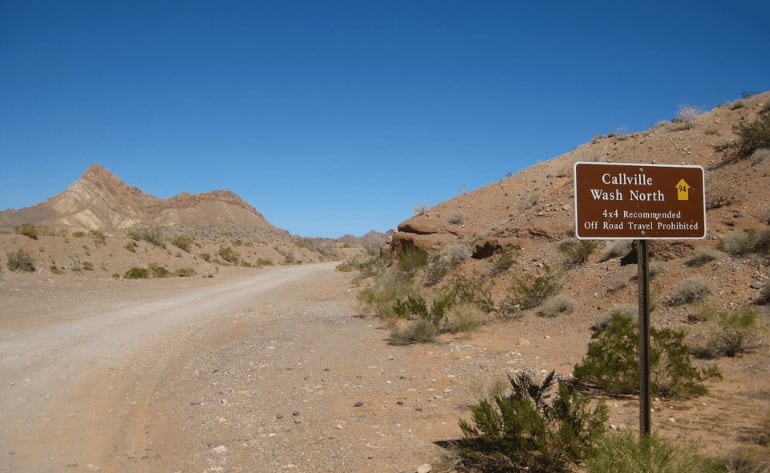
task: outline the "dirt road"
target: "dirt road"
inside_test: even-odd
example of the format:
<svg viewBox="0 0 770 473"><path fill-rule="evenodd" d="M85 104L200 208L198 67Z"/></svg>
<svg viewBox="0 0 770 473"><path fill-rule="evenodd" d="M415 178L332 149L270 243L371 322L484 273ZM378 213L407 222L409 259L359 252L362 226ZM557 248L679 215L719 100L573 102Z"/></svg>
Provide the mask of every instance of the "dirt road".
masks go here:
<svg viewBox="0 0 770 473"><path fill-rule="evenodd" d="M509 322L492 322L473 335L444 335L440 343L397 347L387 345L388 332L375 319L357 317L350 273L336 272L332 263L222 272L215 278L178 278L137 281L22 275L0 279L0 468L1 472L364 472L414 472L427 462L438 472L440 450L433 442L459 437L458 418L468 416L467 404L476 402L486 387L519 369L567 374L584 355L594 317L581 313L555 318L528 316ZM770 352L765 344L755 354L739 359L720 360L725 379L710 386L710 395L677 404L656 400L652 428L665 435L715 446L723 453L739 448L754 434L760 416L767 411L766 376ZM615 428L637 430L638 404L634 399L609 399L610 422Z"/></svg>
<svg viewBox="0 0 770 473"><path fill-rule="evenodd" d="M451 380L430 366L414 369L408 359L409 350L391 350L384 342L387 333L368 326L367 321L354 317L349 276L335 271L333 264L315 264L230 274L213 279L73 282L31 280L0 284L0 296L4 301L0 314L0 419L1 470L12 472L113 471L268 471L413 471L437 453L430 439L443 432L423 433L420 420L439 415L453 420L445 423L447 433L456 431L456 405L449 402Z"/></svg>

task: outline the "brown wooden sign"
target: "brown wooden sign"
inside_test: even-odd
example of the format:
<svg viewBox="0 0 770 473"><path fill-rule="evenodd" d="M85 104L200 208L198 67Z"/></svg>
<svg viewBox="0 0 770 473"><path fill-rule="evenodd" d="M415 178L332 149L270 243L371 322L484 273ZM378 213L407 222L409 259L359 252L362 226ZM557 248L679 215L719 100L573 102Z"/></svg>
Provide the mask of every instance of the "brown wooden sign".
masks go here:
<svg viewBox="0 0 770 473"><path fill-rule="evenodd" d="M700 239L706 236L704 170L699 166L671 166L665 165L577 162L574 167L575 203L575 232L578 239Z"/></svg>

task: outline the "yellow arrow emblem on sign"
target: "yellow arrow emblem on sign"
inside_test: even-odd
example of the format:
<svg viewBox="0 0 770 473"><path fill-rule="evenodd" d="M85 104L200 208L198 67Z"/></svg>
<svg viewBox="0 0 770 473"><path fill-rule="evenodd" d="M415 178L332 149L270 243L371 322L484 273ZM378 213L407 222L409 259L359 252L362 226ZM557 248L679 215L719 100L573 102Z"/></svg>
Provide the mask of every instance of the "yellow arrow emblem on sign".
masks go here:
<svg viewBox="0 0 770 473"><path fill-rule="evenodd" d="M689 190L691 187L684 179L680 179L676 186L678 198L678 200L689 200Z"/></svg>

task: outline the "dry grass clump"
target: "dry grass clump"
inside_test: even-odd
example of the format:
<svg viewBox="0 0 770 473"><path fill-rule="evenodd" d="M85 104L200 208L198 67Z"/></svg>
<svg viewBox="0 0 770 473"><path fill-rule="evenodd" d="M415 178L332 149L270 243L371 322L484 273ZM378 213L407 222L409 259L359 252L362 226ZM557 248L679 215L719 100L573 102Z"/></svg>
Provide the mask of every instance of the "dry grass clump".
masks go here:
<svg viewBox="0 0 770 473"><path fill-rule="evenodd" d="M707 281L701 276L695 276L682 281L675 286L669 298L668 303L669 306L677 306L694 303L702 300L711 293Z"/></svg>
<svg viewBox="0 0 770 473"><path fill-rule="evenodd" d="M538 311L538 315L549 317L555 317L559 315L572 313L574 309L574 300L568 296L560 295L555 295L545 300Z"/></svg>
<svg viewBox="0 0 770 473"><path fill-rule="evenodd" d="M685 265L689 267L699 267L704 265L709 262L713 261L719 258L722 254L721 252L715 249L708 247L698 247L694 252L692 256L687 260L686 259Z"/></svg>

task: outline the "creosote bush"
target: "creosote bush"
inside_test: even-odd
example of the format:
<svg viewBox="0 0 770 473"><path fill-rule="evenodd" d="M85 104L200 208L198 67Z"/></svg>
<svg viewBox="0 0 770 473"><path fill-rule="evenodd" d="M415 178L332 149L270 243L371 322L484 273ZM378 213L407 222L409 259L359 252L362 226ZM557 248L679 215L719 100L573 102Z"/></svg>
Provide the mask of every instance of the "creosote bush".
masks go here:
<svg viewBox="0 0 770 473"><path fill-rule="evenodd" d="M692 444L679 443L653 435L640 437L630 432L608 434L599 441L594 455L587 458L586 463L588 473L614 473L637 472L673 473L703 473L703 461Z"/></svg>
<svg viewBox="0 0 770 473"><path fill-rule="evenodd" d="M158 247L164 247L162 230L158 227L142 227L134 230L128 234L128 237L136 241L146 241Z"/></svg>
<svg viewBox="0 0 770 473"><path fill-rule="evenodd" d="M598 244L596 240L587 240L569 239L559 243L559 249L563 254L565 258L564 263L566 267L571 268L581 266L586 263L591 254L594 252Z"/></svg>
<svg viewBox="0 0 770 473"><path fill-rule="evenodd" d="M14 233L26 236L34 240L38 240L38 229L34 225L26 223L16 226L14 229Z"/></svg>
<svg viewBox="0 0 770 473"><path fill-rule="evenodd" d="M502 305L517 310L525 310L538 307L549 297L556 294L560 288L556 274L546 265L543 272L532 278L517 278L511 290L512 294L504 299Z"/></svg>
<svg viewBox="0 0 770 473"><path fill-rule="evenodd" d="M28 253L20 249L18 250L7 253L7 268L12 271L33 272L35 271L34 261Z"/></svg>
<svg viewBox="0 0 770 473"><path fill-rule="evenodd" d="M740 122L733 127L734 132L739 136L739 140L736 146L735 153L735 159L744 159L750 157L756 149L770 148L770 114L765 113L752 123Z"/></svg>
<svg viewBox="0 0 770 473"><path fill-rule="evenodd" d="M189 252L191 248L193 242L193 238L187 235L180 235L170 240L173 245L186 252Z"/></svg>
<svg viewBox="0 0 770 473"><path fill-rule="evenodd" d="M226 262L232 264L238 264L239 258L238 254L229 246L220 246L217 254Z"/></svg>
<svg viewBox="0 0 770 473"><path fill-rule="evenodd" d="M762 320L760 312L757 307L745 306L734 311L720 310L705 305L702 309L703 316L711 326L709 335L705 346L694 350L695 355L706 358L714 358L720 356L734 357L759 344L760 340L760 330L762 326Z"/></svg>
<svg viewBox="0 0 770 473"><path fill-rule="evenodd" d="M639 375L638 356L639 334L637 321L617 311L613 311L605 329L595 331L592 335L587 354L582 362L576 365L573 374L579 383L588 386L595 386L609 394L618 395L637 393L639 388ZM685 334L682 330L662 329L650 327L650 349L651 389L654 395L670 398L683 399L699 396L708 392L703 382L710 377L719 377L715 370L700 371L692 365L688 348L684 341Z"/></svg>
<svg viewBox="0 0 770 473"><path fill-rule="evenodd" d="M124 275L124 279L146 279L150 278L150 270L147 268L137 267L133 267L126 271Z"/></svg>
<svg viewBox="0 0 770 473"><path fill-rule="evenodd" d="M572 471L576 463L592 455L596 443L604 433L609 414L606 406L602 401L592 407L590 398L580 393L572 386L556 381L555 373L551 372L539 384L528 372L521 372L509 378L512 392L508 395L495 395L492 402L482 398L478 405L471 406L471 422L461 419L458 423L464 437L456 442L462 462L470 471L493 472L526 472L555 473Z"/></svg>

